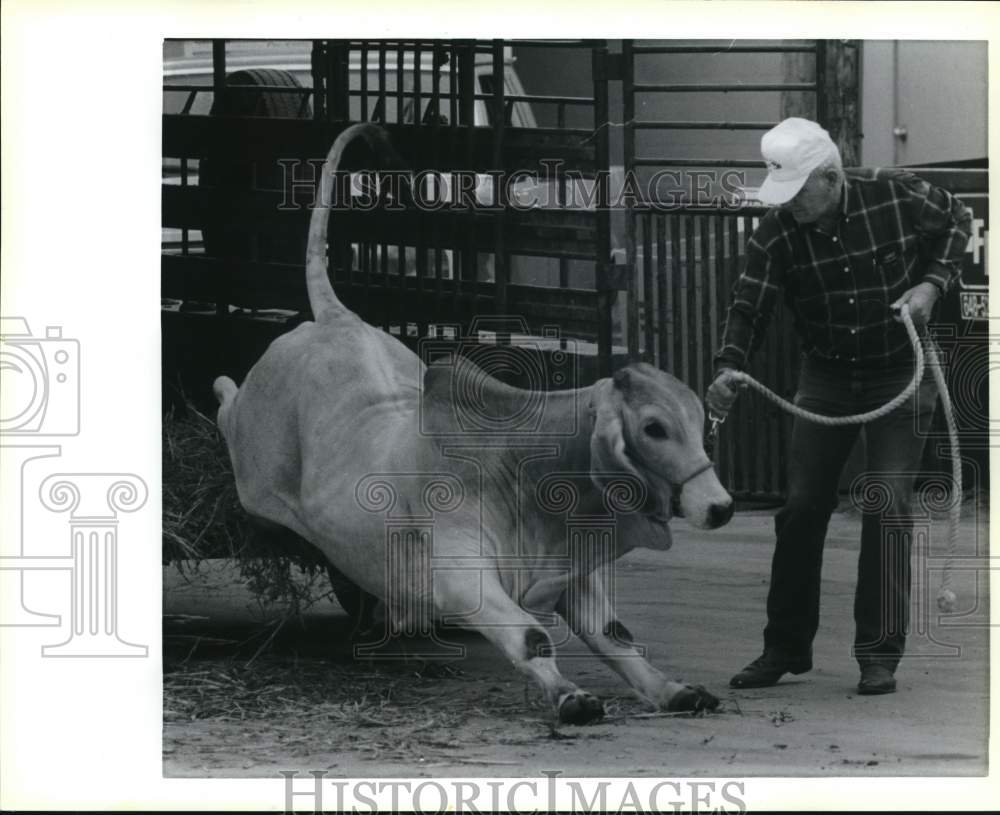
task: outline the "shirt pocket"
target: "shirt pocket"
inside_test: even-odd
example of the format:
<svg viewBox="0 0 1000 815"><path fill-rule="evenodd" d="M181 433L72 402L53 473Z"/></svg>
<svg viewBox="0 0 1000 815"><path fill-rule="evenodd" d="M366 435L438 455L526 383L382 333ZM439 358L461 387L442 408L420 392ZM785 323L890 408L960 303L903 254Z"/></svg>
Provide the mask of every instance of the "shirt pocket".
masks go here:
<svg viewBox="0 0 1000 815"><path fill-rule="evenodd" d="M888 298L895 299L910 287L908 271L904 252L896 243L894 245L883 247L876 250L873 257L875 277L885 291Z"/></svg>

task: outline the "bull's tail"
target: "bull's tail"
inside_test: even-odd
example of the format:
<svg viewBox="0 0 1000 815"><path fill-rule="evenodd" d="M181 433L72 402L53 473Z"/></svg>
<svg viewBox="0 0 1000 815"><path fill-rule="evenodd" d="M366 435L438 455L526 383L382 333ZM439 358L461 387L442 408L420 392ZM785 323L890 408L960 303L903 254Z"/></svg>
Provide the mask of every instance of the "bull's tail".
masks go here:
<svg viewBox="0 0 1000 815"><path fill-rule="evenodd" d="M311 216L306 257L306 281L309 300L315 320L321 321L326 317L346 309L337 297L330 282L326 263L329 213L335 176L347 148L357 140L363 140L374 155L374 165L371 169L398 169L403 167L403 162L390 143L387 134L382 128L370 123L361 123L349 127L336 138L328 154L322 170L319 197Z"/></svg>

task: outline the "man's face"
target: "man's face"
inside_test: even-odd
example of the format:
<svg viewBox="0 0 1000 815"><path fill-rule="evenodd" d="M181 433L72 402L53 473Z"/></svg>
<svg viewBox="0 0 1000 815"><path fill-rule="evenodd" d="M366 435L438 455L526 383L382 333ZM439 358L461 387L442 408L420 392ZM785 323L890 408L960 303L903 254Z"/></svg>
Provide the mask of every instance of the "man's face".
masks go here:
<svg viewBox="0 0 1000 815"><path fill-rule="evenodd" d="M840 190L836 173L813 173L796 195L781 207L789 212L799 224L807 224L816 222L819 218L833 210L839 202Z"/></svg>

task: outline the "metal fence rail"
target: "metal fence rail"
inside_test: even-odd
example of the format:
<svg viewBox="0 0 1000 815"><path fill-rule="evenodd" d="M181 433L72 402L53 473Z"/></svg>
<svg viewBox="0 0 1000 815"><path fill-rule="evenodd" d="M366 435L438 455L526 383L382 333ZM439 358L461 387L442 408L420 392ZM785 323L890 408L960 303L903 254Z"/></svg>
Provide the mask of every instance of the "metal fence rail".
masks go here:
<svg viewBox="0 0 1000 815"><path fill-rule="evenodd" d="M724 321L728 294L740 273L746 240L766 210L758 208L727 212L690 209L673 212L664 212L648 209L634 211L637 244L636 333L639 344L638 356L670 372L703 395L714 375L713 357ZM733 410L717 453L717 469L724 484L738 495L762 498L778 496L784 489L783 455L790 423L786 415L774 405L741 399ZM767 342L748 370L787 398L794 392L798 368L798 346L787 315L780 311L774 315Z"/></svg>

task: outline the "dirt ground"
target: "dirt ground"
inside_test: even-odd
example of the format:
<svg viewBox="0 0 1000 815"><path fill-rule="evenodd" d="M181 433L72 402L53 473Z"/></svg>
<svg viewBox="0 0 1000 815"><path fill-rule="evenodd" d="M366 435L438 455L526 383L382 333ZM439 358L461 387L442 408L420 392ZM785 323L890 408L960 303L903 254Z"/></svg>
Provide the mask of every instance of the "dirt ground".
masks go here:
<svg viewBox="0 0 1000 815"><path fill-rule="evenodd" d="M559 651L560 667L569 678L606 699L607 718L594 726L555 728L538 694L497 651L473 633L448 634L449 641L464 646L465 656L447 661L351 660L346 617L333 602L311 611L303 621L282 626L262 651L276 611L257 606L226 561L206 565L190 583L165 568L165 614L197 616L192 620L168 616L164 633L164 774L169 777L275 777L278 770L326 770L337 777L538 776L543 769L561 770L566 776L866 776L979 775L987 773L988 699L988 611L985 559L988 531L984 520L965 519L953 584L960 596L957 614L940 618L933 607L939 576L916 552L914 604L908 654L897 672L898 692L869 698L856 695L857 667L850 655L853 598L860 519L852 512L835 515L825 553L822 623L815 645L814 670L763 690L729 690L728 677L759 654L773 535L772 513L748 511L721 530L705 533L674 522L675 546L670 552L635 551L617 563L617 613L658 666L671 676L705 685L723 700L717 713L695 717L653 713L632 698L621 681L573 640ZM935 523L933 555L940 555L946 531L943 523Z"/></svg>

